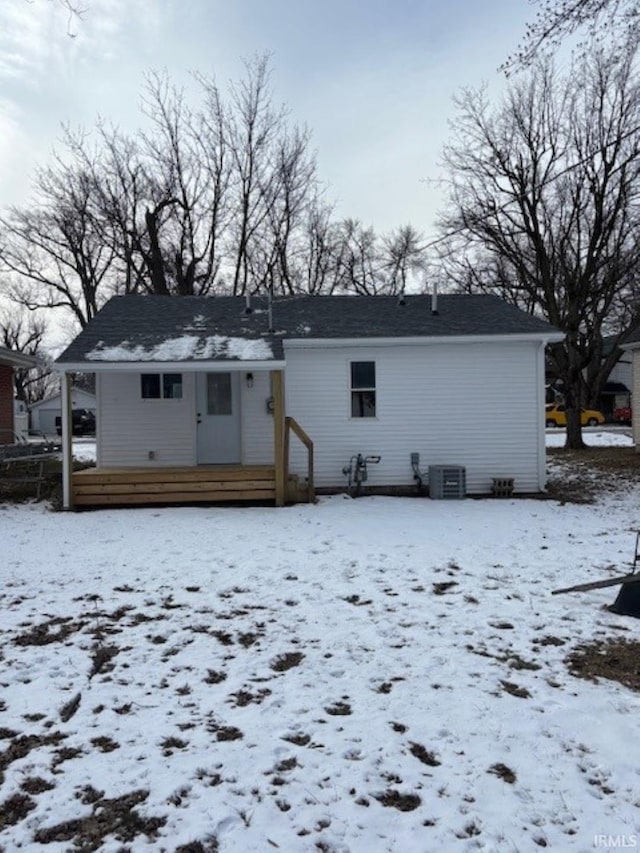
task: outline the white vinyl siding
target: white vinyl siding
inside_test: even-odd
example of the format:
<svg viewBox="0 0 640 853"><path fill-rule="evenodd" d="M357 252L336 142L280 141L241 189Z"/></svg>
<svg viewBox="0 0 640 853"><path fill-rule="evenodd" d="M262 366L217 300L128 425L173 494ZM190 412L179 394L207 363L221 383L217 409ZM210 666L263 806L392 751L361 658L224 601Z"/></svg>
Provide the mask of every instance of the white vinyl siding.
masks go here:
<svg viewBox="0 0 640 853"><path fill-rule="evenodd" d="M196 460L195 437L195 374L183 373L183 399L142 399L140 374L135 372L105 372L96 375L99 407L97 464L101 467L165 466L195 465Z"/></svg>
<svg viewBox="0 0 640 853"><path fill-rule="evenodd" d="M513 477L516 492L535 492L544 487L543 356L540 341L495 342L416 344L389 343L372 346L285 347L285 413L294 417L314 441L316 486L342 489L348 483L341 470L355 454L381 456L380 464L369 466L369 486L414 486L409 454L419 452L422 472L434 464L464 465L469 494L489 493L492 477ZM98 377L98 465L104 467L196 465L195 373L183 373L183 399L142 400L139 372L102 372ZM253 387L248 387L245 373L241 373L242 464L273 464L273 416L266 410L271 391L269 371L253 371ZM376 418L351 418L351 362L355 361L375 361L376 379ZM292 437L290 472L305 477L307 461L304 447Z"/></svg>
<svg viewBox="0 0 640 853"><path fill-rule="evenodd" d="M183 465L196 465L196 428L195 373L183 372L183 399L141 399L140 374L135 372L104 372L97 375L97 390L100 415L97 428L97 465L103 467L117 467ZM273 464L274 452L273 418L267 411L267 401L271 393L269 372L253 371L253 387L248 388L245 373L241 374L240 384L242 423L242 464ZM153 451L154 458L149 460L149 451Z"/></svg>
<svg viewBox="0 0 640 853"><path fill-rule="evenodd" d="M246 375L242 373L241 388L241 401L243 446L242 462L246 465L255 465L274 464L274 431L273 416L267 412L267 402L271 394L270 375L268 371L253 371L253 387L247 387Z"/></svg>
<svg viewBox="0 0 640 853"><path fill-rule="evenodd" d="M368 486L410 486L413 482L410 453L419 452L421 471L433 464L458 464L467 468L467 488L470 493L489 493L492 477L513 477L517 492L534 492L543 487L541 470L543 421L540 399L540 342L500 342L483 343L361 347L301 348L285 345L287 413L295 417L314 441L316 484L321 488L347 485L342 470L353 454L380 455L380 464L370 466ZM376 362L376 418L350 418L350 361L370 361ZM307 460L302 449L292 442L291 471L304 476Z"/></svg>
<svg viewBox="0 0 640 853"><path fill-rule="evenodd" d="M632 362L632 418L633 440L636 450L640 450L640 349L634 349L632 352L633 361Z"/></svg>

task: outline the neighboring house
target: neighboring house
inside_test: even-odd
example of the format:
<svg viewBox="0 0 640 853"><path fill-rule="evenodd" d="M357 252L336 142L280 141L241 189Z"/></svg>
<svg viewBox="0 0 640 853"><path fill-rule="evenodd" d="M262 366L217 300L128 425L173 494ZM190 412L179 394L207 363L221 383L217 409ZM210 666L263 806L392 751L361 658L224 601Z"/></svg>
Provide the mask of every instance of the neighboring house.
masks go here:
<svg viewBox="0 0 640 853"><path fill-rule="evenodd" d="M632 387L632 357L630 352L623 350L622 354L609 375L607 383L603 387L600 397L598 407L609 421L613 418L614 410L629 407ZM604 357L610 354L613 344L613 338L609 337L604 340Z"/></svg>
<svg viewBox="0 0 640 853"><path fill-rule="evenodd" d="M213 499L223 478L248 478L244 487L220 486L242 499L266 494L282 504L288 476L309 477L307 450L289 430L299 425L314 444L313 484L322 490L343 490L348 483L344 471L357 455L381 457L369 467L367 487L379 491L416 489L412 454L419 454L419 468L425 472L431 464L465 466L468 493L490 493L493 478L513 478L516 493L540 492L545 486L544 392L544 347L564 336L551 326L490 295L447 295L413 297L294 297L277 299L271 307L264 298L253 299L250 311L242 297L114 296L56 361L68 395L71 372L84 371L96 373L97 415L97 471L88 476L72 475L69 458L65 463L65 505ZM261 491L261 478L271 477L270 489ZM187 484L199 479L199 493Z"/></svg>
<svg viewBox="0 0 640 853"><path fill-rule="evenodd" d="M621 347L625 353L631 360L631 369L632 373L631 388L631 402L633 434L633 439L636 451L640 450L640 326L628 335L624 343Z"/></svg>
<svg viewBox="0 0 640 853"><path fill-rule="evenodd" d="M623 352L618 361L611 370L607 381L603 387L595 408L599 409L609 421L614 420L614 410L630 406L630 400L632 380L631 353ZM546 403L564 403L563 386L547 363L546 374L547 379L546 392ZM612 335L604 339L603 360L611 354L615 339Z"/></svg>
<svg viewBox="0 0 640 853"><path fill-rule="evenodd" d="M31 428L33 432L51 435L56 435L56 418L61 418L62 400L62 393L58 393L35 403L30 406ZM97 404L95 395L78 388L73 388L71 392L71 402L73 410L83 409L91 411L95 416Z"/></svg>
<svg viewBox="0 0 640 853"><path fill-rule="evenodd" d="M37 362L35 358L20 352L0 347L0 444L13 444L17 437L14 415L14 389L13 372L15 368L22 369L35 367Z"/></svg>

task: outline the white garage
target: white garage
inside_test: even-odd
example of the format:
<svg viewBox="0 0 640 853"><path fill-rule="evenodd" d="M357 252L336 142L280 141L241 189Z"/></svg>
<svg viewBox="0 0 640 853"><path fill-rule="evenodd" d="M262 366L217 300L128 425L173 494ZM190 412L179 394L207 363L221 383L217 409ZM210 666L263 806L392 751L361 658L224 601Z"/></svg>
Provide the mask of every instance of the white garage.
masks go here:
<svg viewBox="0 0 640 853"><path fill-rule="evenodd" d="M48 435L56 435L55 417L61 417L61 394L57 393L44 400L32 404L30 408L30 428L32 432L41 433ZM89 409L95 416L96 408L96 395L74 387L72 391L72 409Z"/></svg>

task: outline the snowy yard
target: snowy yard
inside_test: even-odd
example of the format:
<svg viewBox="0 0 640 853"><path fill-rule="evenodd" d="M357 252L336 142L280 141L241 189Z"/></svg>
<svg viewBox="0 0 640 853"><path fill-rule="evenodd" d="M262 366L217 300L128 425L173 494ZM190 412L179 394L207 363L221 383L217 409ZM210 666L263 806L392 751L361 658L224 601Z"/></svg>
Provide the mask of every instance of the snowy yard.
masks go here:
<svg viewBox="0 0 640 853"><path fill-rule="evenodd" d="M0 848L10 851L116 850L251 851L462 851L593 850L601 834L632 840L640 821L640 695L612 680L587 681L572 674L566 659L581 642L639 639L640 622L606 611L617 589L551 597L551 589L627 571L632 558L640 497L640 482L604 492L591 505L539 500L322 499L318 505L287 508L208 508L146 509L57 514L37 505L0 505L0 604Z"/></svg>

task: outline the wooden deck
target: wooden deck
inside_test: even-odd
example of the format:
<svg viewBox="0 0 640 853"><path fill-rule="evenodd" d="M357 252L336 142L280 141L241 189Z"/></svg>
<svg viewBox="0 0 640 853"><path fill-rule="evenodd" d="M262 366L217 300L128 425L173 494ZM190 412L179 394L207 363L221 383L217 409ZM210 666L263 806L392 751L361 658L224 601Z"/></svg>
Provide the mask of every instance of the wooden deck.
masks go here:
<svg viewBox="0 0 640 853"><path fill-rule="evenodd" d="M73 473L72 478L73 505L79 507L144 505L161 504L276 501L275 466L199 466L195 467L88 469ZM306 494L299 489L297 478L292 476L286 485L287 501L307 500Z"/></svg>

